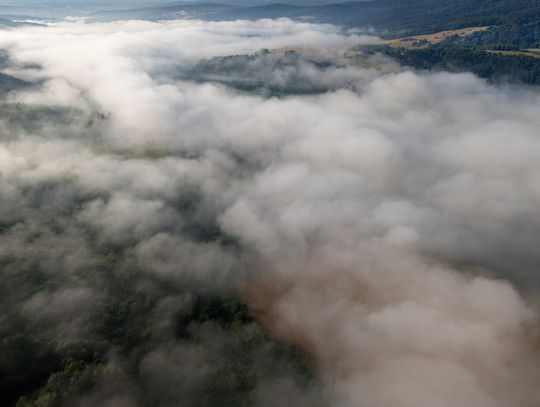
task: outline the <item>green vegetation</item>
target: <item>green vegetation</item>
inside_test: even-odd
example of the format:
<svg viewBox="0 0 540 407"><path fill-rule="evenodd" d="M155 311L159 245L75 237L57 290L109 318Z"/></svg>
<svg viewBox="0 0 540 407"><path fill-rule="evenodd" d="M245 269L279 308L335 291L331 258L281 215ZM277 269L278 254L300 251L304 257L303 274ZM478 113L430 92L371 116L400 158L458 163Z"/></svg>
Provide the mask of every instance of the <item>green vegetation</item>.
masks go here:
<svg viewBox="0 0 540 407"><path fill-rule="evenodd" d="M124 395L133 399L139 406L250 406L255 404L261 389L270 389L287 379L297 388L312 392L318 385L305 362L295 349L272 338L249 314L246 306L228 283L206 279L202 281L180 270L175 278L164 279L145 262L133 260L134 241L128 239L122 243L103 242L93 229L77 224L76 214L97 195L82 193L73 180L61 178L22 188L15 204L34 214L29 218L11 213L0 218L0 297L0 406L47 407L78 405L83 398L90 405L105 405L109 398ZM73 109L0 103L0 125L10 130L1 133L4 142L32 137L74 137L73 130L93 147L107 118L98 112L83 112ZM199 215L202 198L197 186L186 186L170 204L186 221L172 224L190 243L189 248L200 250L201 257L211 245L212 250L235 247L236 242L221 231L212 217ZM166 150L119 151L102 147L101 154L136 160L159 160L168 155Z"/></svg>
<svg viewBox="0 0 540 407"><path fill-rule="evenodd" d="M404 36L418 34L424 34L467 27L480 26L495 26L499 35L524 37L518 32L524 27L537 27L540 20L540 3L535 0L429 0L406 2L395 0L384 0L372 2L378 4L378 9L374 3L370 16L372 22L362 21L388 31L390 36ZM538 33L533 30L535 38L529 38L529 42L536 42ZM487 37L487 33L478 33L479 38L483 35ZM360 7L368 7L356 3Z"/></svg>
<svg viewBox="0 0 540 407"><path fill-rule="evenodd" d="M6 405L50 407L64 405L71 400L91 393L106 378L108 366L107 359L112 349L123 357L125 373L134 385L141 388L147 386L145 378L138 373L140 364L155 345L151 316L155 315L157 302L155 297L134 293L126 294L93 308L94 324L86 329L96 335L91 339L76 339L55 347L44 336L24 331L24 320L13 321L10 327L2 320L2 341L0 345L0 403ZM309 388L315 383L307 367L294 349L273 339L250 317L244 304L234 296L224 297L208 294L189 294L193 305L186 311L177 311L173 319L176 345L185 347L198 355L204 368L192 388L186 389L190 394L189 398L177 392L159 396L151 387L145 390L142 405L154 406L164 397L163 405L199 406L251 406L258 386L285 377L293 378L298 386ZM190 381L185 377L176 377L178 381Z"/></svg>
<svg viewBox="0 0 540 407"><path fill-rule="evenodd" d="M381 52L394 58L403 65L426 70L445 70L455 72L470 71L493 82L508 81L536 85L540 85L540 60L534 50L540 45L540 2L529 0L427 0L408 3L400 7L391 0L378 2L380 6L386 4L388 9L374 7L372 11L374 16L373 25L383 31L383 35L389 38L403 38L411 36L472 27L490 27L484 30L477 30L466 35L451 35L437 43L425 39L411 42L406 47L397 42L394 46L362 47L369 52Z"/></svg>
<svg viewBox="0 0 540 407"><path fill-rule="evenodd" d="M216 57L199 61L195 66L179 73L178 78L185 80L193 80L199 82L211 82L218 83L243 92L252 92L270 97L277 96L312 94L322 93L333 89L331 84L325 84L318 81L313 77L305 74L306 68L323 71L329 68L339 68L335 61L328 58L311 56L304 53L291 50L286 51L279 55L274 54L268 50L264 49L256 53L251 54Z"/></svg>
<svg viewBox="0 0 540 407"><path fill-rule="evenodd" d="M384 53L398 60L401 64L421 69L438 69L456 72L469 71L481 77L495 81L509 81L540 85L540 59L532 56L520 56L491 53L482 48L444 47L415 48L410 49L389 47L382 49Z"/></svg>
<svg viewBox="0 0 540 407"><path fill-rule="evenodd" d="M86 113L74 108L56 107L37 105L31 105L20 103L3 103L0 99L0 140L5 141L35 134L38 129L42 136L51 136L63 138L69 138L72 134L72 126L77 126L87 130L89 136L97 137L106 119L104 114L94 111Z"/></svg>
<svg viewBox="0 0 540 407"><path fill-rule="evenodd" d="M0 96L6 93L25 88L32 86L30 83L9 75L0 72ZM0 56L0 67L1 65L1 54Z"/></svg>

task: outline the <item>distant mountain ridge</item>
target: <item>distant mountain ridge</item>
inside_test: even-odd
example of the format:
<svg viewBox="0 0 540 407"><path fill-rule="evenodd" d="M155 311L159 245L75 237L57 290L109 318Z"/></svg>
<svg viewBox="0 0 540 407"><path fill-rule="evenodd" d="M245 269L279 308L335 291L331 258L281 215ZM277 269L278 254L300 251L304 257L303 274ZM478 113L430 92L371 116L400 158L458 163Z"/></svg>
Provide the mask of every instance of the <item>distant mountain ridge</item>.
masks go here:
<svg viewBox="0 0 540 407"><path fill-rule="evenodd" d="M113 3L109 0L101 0L84 9L77 9L76 4L86 4L80 0L62 1L48 0L52 4L57 5L60 9L42 7L46 3L27 0L20 3L23 12L15 12L19 9L14 5L0 5L0 27L18 26L18 22L10 15L19 14L33 15L30 4L42 4L34 7L37 17L75 15L82 15L92 21L105 21L135 19L155 21L183 18L222 21L228 21L237 19L288 18L316 23L328 23L350 27L374 28L382 37L394 38L476 26L487 26L494 27L487 32L474 37L478 44L507 44L525 46L538 44L540 40L540 0L377 0L333 2L333 0L287 0L263 4L266 0L226 0L167 2L156 5L136 7L127 7L134 4L152 4L147 0L125 1ZM105 5L103 10L95 9L100 5ZM115 4L107 10L106 4Z"/></svg>
<svg viewBox="0 0 540 407"><path fill-rule="evenodd" d="M330 4L314 5L292 4L288 1L262 5L244 6L215 3L194 2L190 3L171 3L167 5L126 10L101 11L91 15L93 19L102 20L132 18L154 20L171 19L183 15L187 18L198 18L212 20L254 19L287 17L294 19L309 17L312 22L337 24L349 27L372 27L393 36L426 33L471 26L498 26L533 23L540 21L540 1L536 0L412 0L404 2L403 0L373 0L365 1L334 2ZM297 0L297 2L308 2L311 0Z"/></svg>
<svg viewBox="0 0 540 407"><path fill-rule="evenodd" d="M531 84L540 84L540 58L526 50L540 48L540 0L373 0L369 1L351 1L319 5L300 5L285 2L251 6L230 5L211 3L177 3L162 7L154 7L130 10L94 13L91 17L100 20L110 20L130 18L154 20L177 18L193 18L211 20L257 19L286 17L296 20L317 23L328 23L349 27L373 28L380 37L406 39L419 34L429 34L471 27L485 27L465 36L453 35L436 44L418 44L408 48L387 46L380 51L407 65L422 69L440 69L462 71L471 71L490 80L504 79Z"/></svg>

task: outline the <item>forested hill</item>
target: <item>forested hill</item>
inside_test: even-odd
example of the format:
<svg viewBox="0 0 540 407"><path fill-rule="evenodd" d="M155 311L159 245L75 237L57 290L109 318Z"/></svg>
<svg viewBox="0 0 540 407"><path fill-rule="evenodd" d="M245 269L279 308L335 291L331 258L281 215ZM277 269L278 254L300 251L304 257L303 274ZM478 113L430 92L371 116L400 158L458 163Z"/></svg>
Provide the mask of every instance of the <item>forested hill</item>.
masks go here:
<svg viewBox="0 0 540 407"><path fill-rule="evenodd" d="M362 2L346 3L360 10L363 10L361 14L352 18L357 18L355 24L366 24L396 32L400 31L413 33L426 33L472 26L499 26L521 24L532 22L538 22L540 18L540 0L414 0L409 2L396 0L374 0L368 3Z"/></svg>
<svg viewBox="0 0 540 407"><path fill-rule="evenodd" d="M375 29L379 35L389 38L428 33L473 26L491 26L490 31L474 38L484 43L497 43L527 45L535 45L540 42L540 0L380 0L341 2L324 5L302 6L290 4L284 2L250 7L201 2L179 3L170 3L164 6L157 6L127 10L103 11L91 14L91 18L98 20L136 19L157 20L183 18L193 18L218 21L223 20L272 18L286 17L298 20L322 23L329 23L351 27L369 27Z"/></svg>
<svg viewBox="0 0 540 407"><path fill-rule="evenodd" d="M381 0L342 2L316 6L301 6L290 4L286 0L282 2L249 7L233 6L227 7L222 4L215 4L199 2L183 3L174 3L161 7L151 7L138 9L95 13L94 18L103 19L135 17L146 19L158 19L177 18L180 12L193 17L215 20L270 18L283 17L308 19L311 21L338 24L349 26L369 26L385 32L389 35L421 33L425 33L470 26L488 25L499 26L534 23L540 21L540 0Z"/></svg>
<svg viewBox="0 0 540 407"><path fill-rule="evenodd" d="M539 64L538 53L532 54L528 51L540 49L540 0L390 0L342 1L320 5L302 5L310 0L291 0L263 5L242 6L235 0L229 5L226 0L214 0L220 3L209 3L204 1L176 2L148 7L99 11L86 16L88 20L103 21L128 19L161 20L184 18L219 21L242 19L253 19L286 17L294 20L318 23L329 23L348 27L371 28L378 35L387 39L406 38L412 36L471 27L486 27L463 36L453 36L435 46L446 50L425 50L436 45L431 43L423 43L421 52L411 51L410 46L398 53L389 52L410 63L420 60L428 54L430 61L439 60L442 54L447 62L444 66L469 68L469 64L462 65L469 59L473 48L475 62L479 59L490 60L477 72L498 72L502 61L507 68L503 73L506 78L510 70L515 77L514 67L516 63L520 66L517 73L520 78L525 78L527 83L538 83L536 68ZM18 24L5 16L0 16L0 25ZM448 49L464 50L456 60L457 53ZM488 52L495 50L500 51L498 55ZM313 0L318 4L325 0ZM519 63L511 59L520 59Z"/></svg>

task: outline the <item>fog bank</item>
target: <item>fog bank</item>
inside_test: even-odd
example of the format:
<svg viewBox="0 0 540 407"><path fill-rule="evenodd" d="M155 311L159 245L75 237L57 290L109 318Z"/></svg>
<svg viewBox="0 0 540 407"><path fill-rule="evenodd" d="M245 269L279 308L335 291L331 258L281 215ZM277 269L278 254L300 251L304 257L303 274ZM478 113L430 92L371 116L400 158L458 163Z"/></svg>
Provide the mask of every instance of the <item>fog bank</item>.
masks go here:
<svg viewBox="0 0 540 407"><path fill-rule="evenodd" d="M0 46L10 57L5 73L35 84L3 95L0 122L0 269L5 313L25 316L29 325L52 331L53 342L100 336L90 328L93 307L107 300L109 279L130 283L138 293L152 292L159 300L152 307L152 344L144 350L137 367L148 388L142 390L123 366L125 356L109 348L102 385L73 401L74 405L141 405L148 396L160 405L189 405L212 363L188 344L175 342L168 326L174 313L189 305L189 298L174 297L175 287L195 286L218 292L239 292L255 317L274 335L299 347L312 363L323 388L302 387L286 376L256 390L255 405L313 405L326 397L332 406L431 407L533 407L540 401L540 373L536 303L539 285L540 197L540 95L536 89L513 86L493 86L469 74L413 72L379 56L350 55L350 47L379 40L327 25L312 25L283 19L211 23L197 21L88 23L64 22L48 26L1 31ZM9 281L37 271L46 284L39 289ZM202 341L228 342L222 333L201 327ZM211 59L244 54L252 56L244 60ZM198 76L197 70L210 61L212 70ZM275 402L275 388L289 398ZM246 72L258 82L244 84ZM112 380L118 383L116 391L106 384ZM262 355L261 371L269 367Z"/></svg>

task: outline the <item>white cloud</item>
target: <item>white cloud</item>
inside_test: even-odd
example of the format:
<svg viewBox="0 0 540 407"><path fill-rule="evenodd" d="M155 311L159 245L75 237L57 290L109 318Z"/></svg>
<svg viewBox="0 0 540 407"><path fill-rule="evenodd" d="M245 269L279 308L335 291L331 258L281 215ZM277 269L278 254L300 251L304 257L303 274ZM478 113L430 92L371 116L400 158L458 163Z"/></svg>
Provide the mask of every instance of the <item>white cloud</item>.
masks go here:
<svg viewBox="0 0 540 407"><path fill-rule="evenodd" d="M213 278L235 273L233 265L250 265L252 279L245 289L247 300L275 333L312 351L320 376L352 406L421 406L528 407L538 402L539 354L531 336L536 317L531 307L508 281L538 283L540 224L540 115L540 97L536 90L494 87L469 74L421 74L401 70L391 63L381 71L347 64L345 71L307 69L307 74L323 83L339 84L341 89L318 95L266 98L213 84L159 79L163 74L204 57L255 52L262 48L315 48L337 58L348 47L372 39L344 33L335 27L264 20L214 23L187 21L155 23L133 21L102 24L66 22L45 28L29 28L3 32L0 43L17 61L41 63L43 76L50 79L43 92L18 95L21 101L51 105L95 106L109 116L99 137L87 137L87 130L72 124L70 137L30 135L0 142L1 193L11 197L0 214L21 212L40 221L61 206L67 209L60 215L74 228L91 226L103 241L129 245L134 261L145 265L148 272L173 280L194 272ZM234 249L196 240L194 224L216 229L236 240ZM58 204L44 207L33 202L28 191L46 190ZM167 357L158 349L143 362L150 372ZM54 307L57 298L40 294L29 303ZM498 279L477 275L478 270L485 270Z"/></svg>

